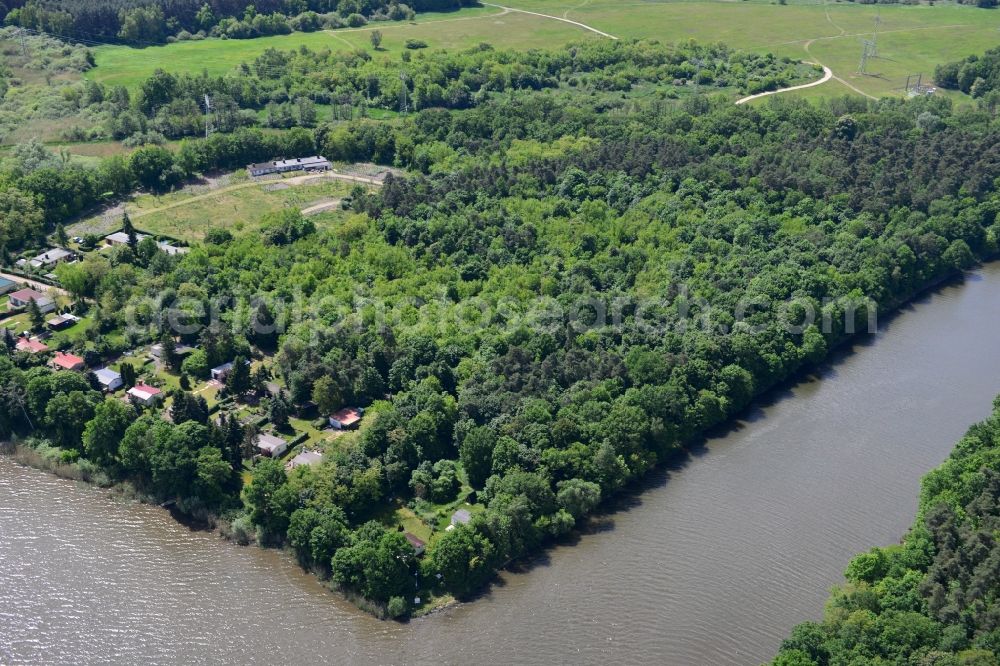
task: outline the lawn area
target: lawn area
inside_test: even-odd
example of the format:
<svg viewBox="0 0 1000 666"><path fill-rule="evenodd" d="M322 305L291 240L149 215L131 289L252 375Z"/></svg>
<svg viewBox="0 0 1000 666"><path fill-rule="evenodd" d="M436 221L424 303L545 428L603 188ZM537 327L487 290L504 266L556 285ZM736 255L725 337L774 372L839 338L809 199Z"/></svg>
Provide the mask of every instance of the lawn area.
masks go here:
<svg viewBox="0 0 1000 666"><path fill-rule="evenodd" d="M285 184L279 181L235 183L217 190L187 189L163 195L141 194L127 202L129 214L137 228L149 233L191 241L201 240L209 228L228 229L234 233L255 231L259 223L267 213L284 208L303 208L326 199L337 199L348 194L353 184L344 181L318 180L306 184L288 185L281 189L274 189ZM120 227L120 215L109 215L102 213L73 224L66 230L71 236L88 232L109 233ZM314 218L318 225L331 218L326 215Z"/></svg>

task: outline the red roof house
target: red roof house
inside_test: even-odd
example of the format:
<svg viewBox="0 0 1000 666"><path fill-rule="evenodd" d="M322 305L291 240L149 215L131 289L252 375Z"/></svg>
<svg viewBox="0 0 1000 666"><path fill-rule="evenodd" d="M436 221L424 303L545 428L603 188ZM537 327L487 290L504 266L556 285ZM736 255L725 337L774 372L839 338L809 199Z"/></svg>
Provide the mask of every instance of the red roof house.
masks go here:
<svg viewBox="0 0 1000 666"><path fill-rule="evenodd" d="M84 359L78 356L57 351L50 363L52 367L56 369L78 371L85 369L85 363Z"/></svg>
<svg viewBox="0 0 1000 666"><path fill-rule="evenodd" d="M48 352L50 347L35 339L22 337L17 340L16 347L17 351L21 351L34 354Z"/></svg>

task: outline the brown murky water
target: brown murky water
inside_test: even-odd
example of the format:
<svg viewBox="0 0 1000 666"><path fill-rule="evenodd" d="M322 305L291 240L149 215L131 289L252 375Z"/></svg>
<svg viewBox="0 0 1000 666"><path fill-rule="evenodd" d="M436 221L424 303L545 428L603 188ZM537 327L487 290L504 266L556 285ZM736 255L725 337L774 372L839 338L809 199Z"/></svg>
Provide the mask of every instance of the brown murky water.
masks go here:
<svg viewBox="0 0 1000 666"><path fill-rule="evenodd" d="M824 598L854 552L898 540L913 517L920 475L941 461L969 424L985 416L1000 385L1000 361L996 334L1000 320L1000 264L971 275L964 285L945 288L887 323L880 334L821 370L820 377L777 394L726 435L714 439L685 463L665 471L578 542L552 550L525 572L508 574L481 600L406 624L375 621L332 594L279 553L233 546L179 525L160 509L117 503L105 493L0 460L0 663L263 663L557 663L756 664L769 658L795 622L820 616Z"/></svg>

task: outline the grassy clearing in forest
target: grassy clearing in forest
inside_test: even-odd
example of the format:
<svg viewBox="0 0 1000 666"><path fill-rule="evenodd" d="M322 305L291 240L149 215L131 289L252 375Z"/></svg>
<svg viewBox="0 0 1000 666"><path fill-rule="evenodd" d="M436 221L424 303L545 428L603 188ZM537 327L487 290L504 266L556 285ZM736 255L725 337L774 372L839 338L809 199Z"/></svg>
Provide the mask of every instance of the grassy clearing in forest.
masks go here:
<svg viewBox="0 0 1000 666"><path fill-rule="evenodd" d="M209 228L227 229L234 233L254 231L268 213L285 208L303 209L314 203L346 196L353 185L345 181L323 180L296 185L288 185L278 180L272 181L237 183L209 192L183 190L163 195L143 194L137 196L127 203L129 214L137 228L145 232L190 241L201 240ZM120 226L120 213L102 213L77 223L68 228L70 235L81 234L89 231L110 233ZM339 214L333 212L315 216L312 220L321 226L323 221Z"/></svg>

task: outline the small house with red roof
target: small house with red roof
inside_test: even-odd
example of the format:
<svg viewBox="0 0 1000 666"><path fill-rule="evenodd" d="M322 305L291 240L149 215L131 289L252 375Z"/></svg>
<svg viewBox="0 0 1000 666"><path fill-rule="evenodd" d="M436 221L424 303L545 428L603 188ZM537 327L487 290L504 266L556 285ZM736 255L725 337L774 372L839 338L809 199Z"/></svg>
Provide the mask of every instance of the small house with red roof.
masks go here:
<svg viewBox="0 0 1000 666"><path fill-rule="evenodd" d="M75 355L57 351L54 357L50 362L50 366L54 369L58 370L79 371L85 370L86 365L84 359Z"/></svg>
<svg viewBox="0 0 1000 666"><path fill-rule="evenodd" d="M34 339L22 336L17 341L15 350L29 353L31 354L44 353L49 351L49 347L37 339Z"/></svg>
<svg viewBox="0 0 1000 666"><path fill-rule="evenodd" d="M341 430L353 429L358 426L364 410L360 408L343 408L329 417L329 424L336 429Z"/></svg>

